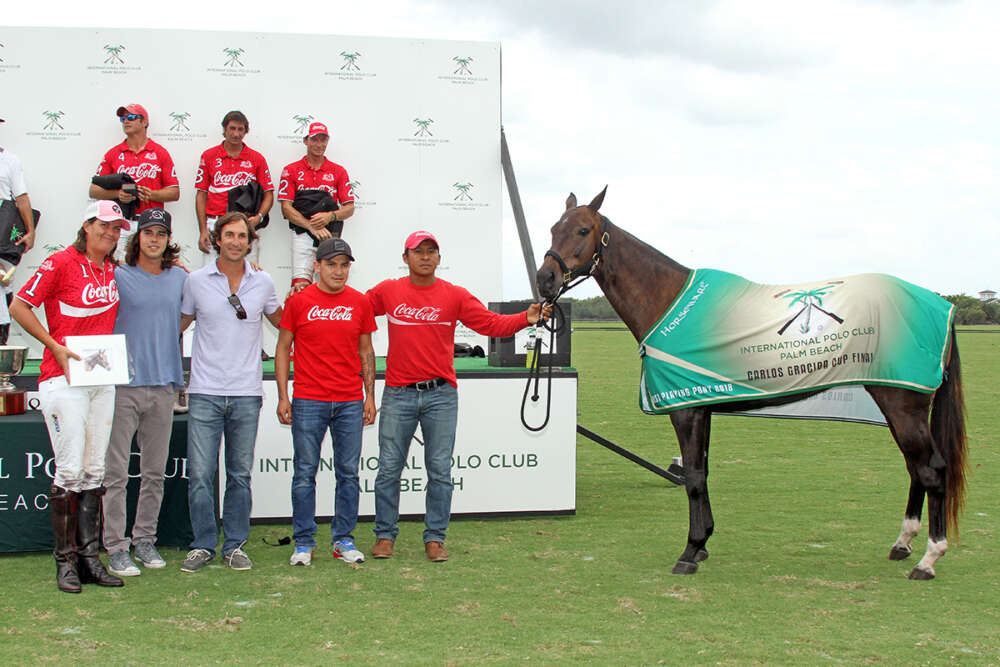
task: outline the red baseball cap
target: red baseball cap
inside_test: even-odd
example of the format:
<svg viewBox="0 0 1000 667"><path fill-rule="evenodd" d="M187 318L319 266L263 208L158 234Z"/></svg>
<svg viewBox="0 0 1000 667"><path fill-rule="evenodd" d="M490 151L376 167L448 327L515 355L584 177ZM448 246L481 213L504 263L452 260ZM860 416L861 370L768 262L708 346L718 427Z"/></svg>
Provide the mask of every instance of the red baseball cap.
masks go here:
<svg viewBox="0 0 1000 667"><path fill-rule="evenodd" d="M89 203L86 211L84 220L98 219L109 222L118 221L122 221L122 229L128 231L132 228L129 221L124 218L123 213L118 203L114 201L101 199L103 200L94 200Z"/></svg>
<svg viewBox="0 0 1000 667"><path fill-rule="evenodd" d="M329 136L329 132L325 124L319 122L315 122L310 124L306 138L310 138L314 136L320 135L324 135Z"/></svg>
<svg viewBox="0 0 1000 667"><path fill-rule="evenodd" d="M117 115L119 118L129 113L140 115L148 121L149 121L149 115L145 108L140 104L136 103L132 103L127 105L121 106L117 109Z"/></svg>
<svg viewBox="0 0 1000 667"><path fill-rule="evenodd" d="M406 240L404 246L404 250L414 249L418 247L423 240L428 240L432 242L436 248L440 248L439 244L435 237L430 232L424 231L416 231L409 235Z"/></svg>

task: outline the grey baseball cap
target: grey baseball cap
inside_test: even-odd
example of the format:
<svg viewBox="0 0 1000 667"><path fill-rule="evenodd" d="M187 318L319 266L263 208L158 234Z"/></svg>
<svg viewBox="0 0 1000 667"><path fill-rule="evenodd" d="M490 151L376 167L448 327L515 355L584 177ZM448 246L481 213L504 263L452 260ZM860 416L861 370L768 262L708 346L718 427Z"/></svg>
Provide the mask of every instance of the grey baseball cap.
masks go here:
<svg viewBox="0 0 1000 667"><path fill-rule="evenodd" d="M137 216L137 230L141 230L153 226L161 226L165 228L168 233L172 233L171 222L171 215L163 209L159 208L151 208L143 211Z"/></svg>
<svg viewBox="0 0 1000 667"><path fill-rule="evenodd" d="M316 251L316 261L332 258L339 255L347 256L351 261L355 261L350 247L348 243L342 239L336 238L331 238L321 241Z"/></svg>

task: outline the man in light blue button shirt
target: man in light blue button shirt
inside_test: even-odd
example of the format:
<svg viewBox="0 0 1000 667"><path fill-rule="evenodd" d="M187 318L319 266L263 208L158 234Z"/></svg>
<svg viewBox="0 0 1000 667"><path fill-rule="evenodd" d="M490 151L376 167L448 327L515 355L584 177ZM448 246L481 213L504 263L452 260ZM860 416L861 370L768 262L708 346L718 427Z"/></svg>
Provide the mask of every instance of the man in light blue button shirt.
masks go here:
<svg viewBox="0 0 1000 667"><path fill-rule="evenodd" d="M184 386L179 340L182 289L187 276L183 269L174 265L180 249L171 240L171 216L160 207L142 211L137 220L137 232L128 240L125 263L116 267L115 278L120 300L114 332L125 335L132 373L131 384L117 387L113 422L106 461L103 540L109 555L109 570L119 576L136 576L141 572L129 556L130 543L138 561L146 568L163 568L166 564L155 547L159 513L163 495L164 475L172 427L174 390ZM126 491L132 442L135 435L140 452L140 489L130 541L126 534Z"/></svg>
<svg viewBox="0 0 1000 667"><path fill-rule="evenodd" d="M223 540L222 555L233 570L249 570L253 564L242 547L249 535L251 499L250 479L262 397L262 321L265 317L276 328L283 314L270 274L254 269L245 258L257 234L244 214L235 212L219 217L211 234L219 258L189 276L183 289L181 331L196 319L188 394L188 500L194 538L181 571L196 572L214 558L219 537L214 496L214 486L222 437L225 434L226 479L222 515Z"/></svg>

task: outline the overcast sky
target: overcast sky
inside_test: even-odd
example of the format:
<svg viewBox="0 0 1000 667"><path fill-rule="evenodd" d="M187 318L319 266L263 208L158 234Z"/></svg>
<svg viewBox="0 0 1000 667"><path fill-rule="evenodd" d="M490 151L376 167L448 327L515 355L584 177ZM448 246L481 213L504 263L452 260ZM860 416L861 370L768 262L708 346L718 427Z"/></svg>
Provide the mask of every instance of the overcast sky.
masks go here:
<svg viewBox="0 0 1000 667"><path fill-rule="evenodd" d="M517 1L457 0L311 4L243 1L224 5L190 1L111 3L98 14L93 4L49 0L43 3L5 3L5 25L169 28L314 33L499 41L503 58L503 120L537 259L549 245L549 227L560 215L570 190L585 203L607 184L604 215L686 266L724 269L761 283L790 283L864 272L887 272L946 294L1000 290L1000 273L996 259L1000 230L1000 98L998 94L1000 3L987 0L965 2L744 0L720 1ZM531 295L509 205L505 207L504 298ZM600 293L591 280L573 295L583 297Z"/></svg>

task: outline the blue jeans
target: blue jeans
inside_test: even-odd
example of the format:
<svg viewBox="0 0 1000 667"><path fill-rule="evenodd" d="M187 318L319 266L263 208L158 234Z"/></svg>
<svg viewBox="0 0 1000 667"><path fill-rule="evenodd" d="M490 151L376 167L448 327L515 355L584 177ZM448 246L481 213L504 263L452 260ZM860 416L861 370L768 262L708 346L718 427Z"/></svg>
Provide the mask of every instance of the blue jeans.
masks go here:
<svg viewBox="0 0 1000 667"><path fill-rule="evenodd" d="M424 542L445 540L445 534L450 518L452 493L451 462L455 442L458 408L457 390L449 383L430 390L418 390L414 388L386 386L382 397L379 426L379 467L375 483L375 503L376 515L374 531L377 538L395 539L398 534L400 480L412 438L419 422L424 442L424 462L427 475Z"/></svg>
<svg viewBox="0 0 1000 667"><path fill-rule="evenodd" d="M251 504L252 500L250 482L262 398L258 396L218 396L202 394L189 394L187 453L189 478L188 491L189 512L194 537L190 547L204 549L214 555L219 537L214 489L222 437L225 436L225 459L226 483L223 503L222 524L224 535L222 553L227 554L247 540L249 533Z"/></svg>
<svg viewBox="0 0 1000 667"><path fill-rule="evenodd" d="M316 492L316 478L324 435L328 429L332 438L333 462L336 484L333 520L331 524L332 544L350 536L357 522L360 489L359 484L359 463L362 447L363 401L334 402L292 398L292 429L294 456L294 470L291 492L295 546L315 547L317 527L315 520Z"/></svg>

